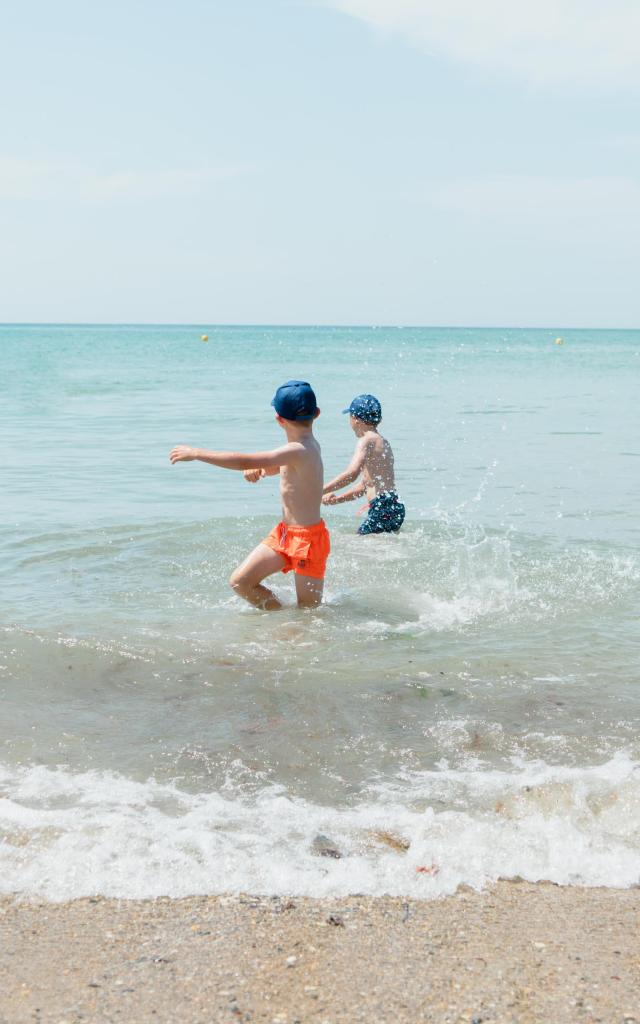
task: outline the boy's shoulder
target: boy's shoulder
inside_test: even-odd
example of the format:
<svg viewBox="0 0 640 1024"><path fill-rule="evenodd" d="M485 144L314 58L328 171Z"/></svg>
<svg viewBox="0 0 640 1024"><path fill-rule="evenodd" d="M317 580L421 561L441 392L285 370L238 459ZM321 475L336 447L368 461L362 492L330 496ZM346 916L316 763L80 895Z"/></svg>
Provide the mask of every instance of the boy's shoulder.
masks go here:
<svg viewBox="0 0 640 1024"><path fill-rule="evenodd" d="M312 434L303 441L295 442L300 445L301 452L307 455L314 455L321 452L321 445L316 436Z"/></svg>
<svg viewBox="0 0 640 1024"><path fill-rule="evenodd" d="M371 447L375 445L388 443L384 437L376 430L370 430L363 434L358 440L358 445L363 448Z"/></svg>

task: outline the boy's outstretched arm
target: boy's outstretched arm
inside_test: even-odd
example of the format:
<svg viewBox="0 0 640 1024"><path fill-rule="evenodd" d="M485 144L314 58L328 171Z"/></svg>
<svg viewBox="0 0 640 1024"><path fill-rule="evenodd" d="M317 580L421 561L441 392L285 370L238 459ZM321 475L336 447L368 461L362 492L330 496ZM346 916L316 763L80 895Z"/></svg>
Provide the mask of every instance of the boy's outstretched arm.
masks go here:
<svg viewBox="0 0 640 1024"><path fill-rule="evenodd" d="M363 468L366 456L367 438L361 438L357 444L351 462L345 471L333 479L324 486L323 491L325 494L344 487L348 484L356 480Z"/></svg>
<svg viewBox="0 0 640 1024"><path fill-rule="evenodd" d="M174 447L170 453L169 457L172 464L182 461L200 461L207 464L234 470L265 470L268 475L274 474L278 471L280 466L294 463L305 448L297 442L293 442L274 450L255 453L225 452L218 452L182 445Z"/></svg>
<svg viewBox="0 0 640 1024"><path fill-rule="evenodd" d="M322 505L332 505L354 500L362 496L366 493L366 488L364 484L359 484L339 495L334 493L326 494L322 499Z"/></svg>

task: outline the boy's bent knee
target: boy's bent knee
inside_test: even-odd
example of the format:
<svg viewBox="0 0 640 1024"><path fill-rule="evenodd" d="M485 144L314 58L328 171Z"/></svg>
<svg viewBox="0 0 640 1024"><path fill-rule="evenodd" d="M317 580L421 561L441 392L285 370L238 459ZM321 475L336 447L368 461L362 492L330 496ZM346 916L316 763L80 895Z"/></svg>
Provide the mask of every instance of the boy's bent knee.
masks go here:
<svg viewBox="0 0 640 1024"><path fill-rule="evenodd" d="M245 590L248 584L247 578L237 570L234 571L229 578L229 585L234 591L239 592Z"/></svg>

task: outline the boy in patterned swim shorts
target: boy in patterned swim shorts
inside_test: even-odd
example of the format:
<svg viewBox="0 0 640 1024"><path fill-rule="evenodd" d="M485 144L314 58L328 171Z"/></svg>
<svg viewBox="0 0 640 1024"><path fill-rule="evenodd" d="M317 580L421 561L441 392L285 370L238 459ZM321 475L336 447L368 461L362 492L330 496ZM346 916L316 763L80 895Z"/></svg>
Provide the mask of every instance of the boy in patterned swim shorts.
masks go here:
<svg viewBox="0 0 640 1024"><path fill-rule="evenodd" d="M353 457L347 469L324 487L323 505L331 505L353 500L366 494L368 501L366 518L357 531L362 535L377 533L398 533L404 521L405 509L396 492L393 451L388 441L379 434L377 429L382 417L381 403L373 395L363 394L355 397L344 413L350 413L350 425L358 439ZM361 477L360 481L353 487L341 494L334 493Z"/></svg>

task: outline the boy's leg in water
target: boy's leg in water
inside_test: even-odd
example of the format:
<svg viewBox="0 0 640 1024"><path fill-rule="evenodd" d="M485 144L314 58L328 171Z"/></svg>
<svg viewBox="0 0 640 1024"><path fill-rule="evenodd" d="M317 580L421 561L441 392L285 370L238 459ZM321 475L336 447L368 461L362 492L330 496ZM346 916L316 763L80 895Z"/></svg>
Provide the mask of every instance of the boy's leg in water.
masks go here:
<svg viewBox="0 0 640 1024"><path fill-rule="evenodd" d="M256 607L266 610L277 610L282 608L281 603L274 593L268 588L262 585L262 580L266 577L282 570L286 563L285 558L261 542L234 571L229 580L230 585L235 592Z"/></svg>
<svg viewBox="0 0 640 1024"><path fill-rule="evenodd" d="M295 581L298 607L303 608L313 608L319 606L322 602L324 579L320 579L295 573Z"/></svg>

